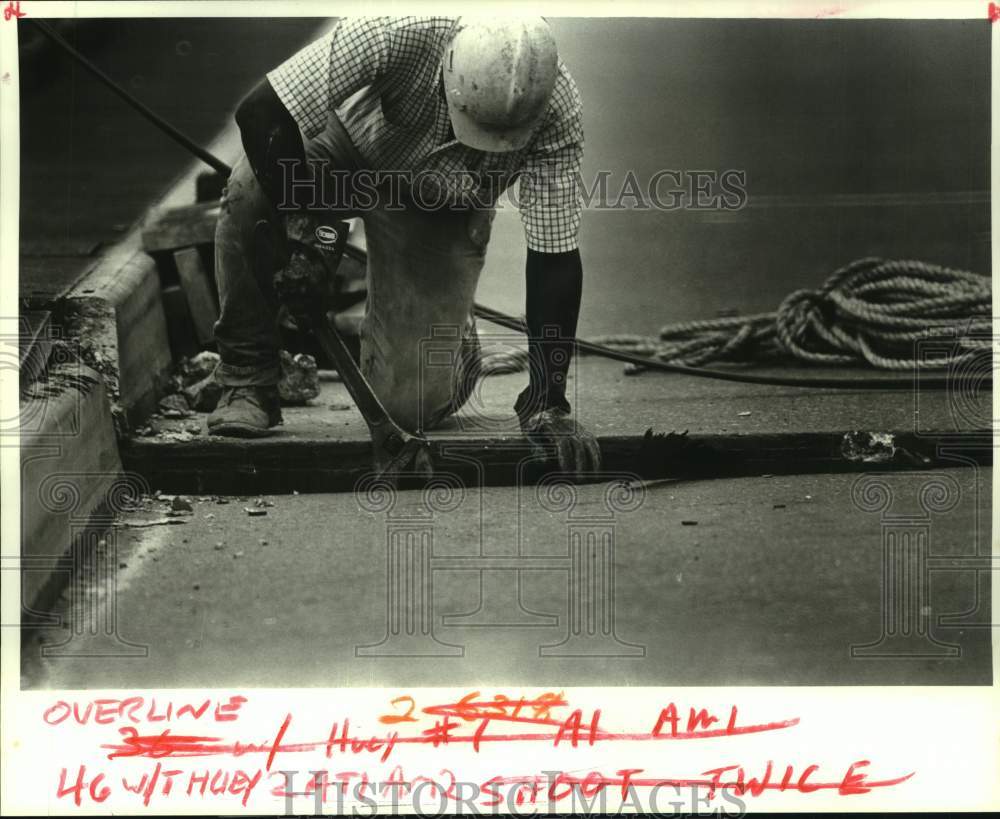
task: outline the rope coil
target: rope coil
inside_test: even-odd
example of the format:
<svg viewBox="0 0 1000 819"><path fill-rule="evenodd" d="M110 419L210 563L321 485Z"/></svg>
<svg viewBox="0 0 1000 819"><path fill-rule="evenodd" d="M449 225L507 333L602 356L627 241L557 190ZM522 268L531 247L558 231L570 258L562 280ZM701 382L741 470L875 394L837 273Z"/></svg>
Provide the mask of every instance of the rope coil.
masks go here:
<svg viewBox="0 0 1000 819"><path fill-rule="evenodd" d="M991 285L989 277L919 261L861 258L839 269L817 290L798 290L788 295L775 312L676 323L663 326L657 338L632 335L608 335L593 341L613 349L674 364L696 366L711 362L741 362L788 358L814 365L867 365L890 370L937 369L948 367L991 346ZM953 351L947 356L917 360L917 342L946 337L953 341ZM630 365L630 372L642 371L642 365Z"/></svg>

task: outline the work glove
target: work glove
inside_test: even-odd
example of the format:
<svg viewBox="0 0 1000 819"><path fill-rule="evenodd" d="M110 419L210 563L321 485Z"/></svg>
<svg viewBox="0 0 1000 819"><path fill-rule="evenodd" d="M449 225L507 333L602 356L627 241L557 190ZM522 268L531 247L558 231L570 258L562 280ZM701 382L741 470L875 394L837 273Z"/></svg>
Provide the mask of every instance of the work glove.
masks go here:
<svg viewBox="0 0 1000 819"><path fill-rule="evenodd" d="M515 405L521 428L531 443L535 455L546 460L557 460L560 471L579 481L584 480L601 470L601 452L596 438L576 419L564 397L557 405L539 406L537 401L532 401L532 390L530 386L520 394Z"/></svg>

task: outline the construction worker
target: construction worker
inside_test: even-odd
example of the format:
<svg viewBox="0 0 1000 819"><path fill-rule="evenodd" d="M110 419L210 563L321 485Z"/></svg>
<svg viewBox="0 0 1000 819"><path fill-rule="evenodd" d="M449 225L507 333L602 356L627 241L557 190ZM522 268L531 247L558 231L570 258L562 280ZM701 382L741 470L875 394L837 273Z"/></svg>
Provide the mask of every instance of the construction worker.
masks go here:
<svg viewBox="0 0 1000 819"><path fill-rule="evenodd" d="M472 309L498 197L518 178L520 211L527 242L526 317L529 333L529 384L514 404L522 428L536 443L555 447L563 471L581 474L600 467L597 441L575 420L565 392L581 297L582 270L578 242L580 202L575 183L582 159L581 101L573 80L558 55L553 35L544 19L426 18L348 18L267 75L235 112L245 153L234 168L223 197L216 239L216 268L222 311L214 332L222 361L215 375L225 390L208 423L211 434L265 436L282 421L277 386L280 374L277 305L271 279L279 260L261 265L253 230L264 219L280 233L286 211L331 208L364 219L368 253L368 293L361 329L361 370L395 421L409 430L429 429L460 407L469 394L470 352L478 349ZM454 327L455 369L421 368L420 343L439 327ZM303 185L303 167L345 181L334 204L317 195L320 185ZM346 195L364 171L367 197Z"/></svg>

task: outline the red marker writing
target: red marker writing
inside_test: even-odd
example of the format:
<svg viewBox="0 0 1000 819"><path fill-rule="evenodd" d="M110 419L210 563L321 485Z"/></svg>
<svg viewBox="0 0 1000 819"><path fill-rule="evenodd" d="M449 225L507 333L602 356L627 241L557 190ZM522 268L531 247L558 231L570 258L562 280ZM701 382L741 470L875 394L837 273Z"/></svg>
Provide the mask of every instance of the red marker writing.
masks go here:
<svg viewBox="0 0 1000 819"><path fill-rule="evenodd" d="M12 17L17 18L25 17L25 13L20 10L20 5L19 0L9 0L7 7L3 10L4 20L9 21Z"/></svg>

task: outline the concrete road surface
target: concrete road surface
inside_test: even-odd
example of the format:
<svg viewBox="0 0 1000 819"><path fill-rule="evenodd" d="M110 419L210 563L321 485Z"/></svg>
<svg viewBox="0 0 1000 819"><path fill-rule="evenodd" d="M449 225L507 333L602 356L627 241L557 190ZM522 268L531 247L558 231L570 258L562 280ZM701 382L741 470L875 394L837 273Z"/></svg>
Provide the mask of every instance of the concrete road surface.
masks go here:
<svg viewBox="0 0 1000 819"><path fill-rule="evenodd" d="M990 475L987 469L872 476L800 476L649 484L450 489L444 486L423 492L280 496L265 498L192 498L193 513L167 518L168 501L149 503L110 534L103 555L118 566L116 589L86 586L64 612L69 629L47 635L70 655L28 664L26 684L59 687L415 686L496 684L565 685L988 684L991 680L989 629L989 574L974 571L976 555L988 554ZM115 607L116 638L86 636L94 617ZM922 575L887 574L886 565ZM926 580L926 593L904 596ZM916 537L928 538L918 558ZM883 611L883 594L896 602Z"/></svg>

